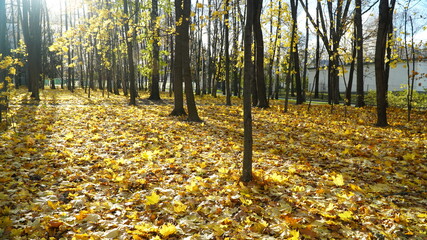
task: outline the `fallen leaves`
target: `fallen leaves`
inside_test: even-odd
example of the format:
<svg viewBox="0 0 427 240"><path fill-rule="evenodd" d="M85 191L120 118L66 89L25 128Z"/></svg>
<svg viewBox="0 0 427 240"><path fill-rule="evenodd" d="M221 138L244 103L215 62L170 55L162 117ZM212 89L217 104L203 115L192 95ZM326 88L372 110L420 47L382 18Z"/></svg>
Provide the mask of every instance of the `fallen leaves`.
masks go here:
<svg viewBox="0 0 427 240"><path fill-rule="evenodd" d="M332 115L328 106L312 106L313 113L307 113L304 106L291 106L287 115L281 112L280 102L273 102L271 109L254 109L254 181L247 184L239 183L242 143L241 107L237 105L230 107L219 106L221 98L204 97L198 100L200 114L206 121L202 124L186 122L167 116L172 108L166 104L128 106L126 97L113 95L103 99L98 92L89 100L79 90L73 95L66 91L43 91L41 103L27 105L28 95L23 93L11 101L11 110L16 116L13 128L0 133L0 234L0 238L21 239L63 238L72 239L229 239L324 239L425 238L427 218L426 206L427 144L425 114L414 112L417 121L409 124L404 122L405 114L397 109L391 109L391 120L396 126L380 129L372 126L373 109L348 109L346 118L338 105Z"/></svg>
<svg viewBox="0 0 427 240"><path fill-rule="evenodd" d="M151 195L146 197L146 202L144 203L148 206L149 205L153 205L157 204L160 200L160 196L156 194L157 193L153 191Z"/></svg>

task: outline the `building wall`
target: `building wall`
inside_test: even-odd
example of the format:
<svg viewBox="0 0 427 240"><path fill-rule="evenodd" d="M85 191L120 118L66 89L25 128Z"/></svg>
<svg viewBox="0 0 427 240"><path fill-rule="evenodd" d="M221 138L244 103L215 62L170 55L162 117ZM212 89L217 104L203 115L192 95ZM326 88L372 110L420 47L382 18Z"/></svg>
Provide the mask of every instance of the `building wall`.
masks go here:
<svg viewBox="0 0 427 240"><path fill-rule="evenodd" d="M407 72L406 63L398 63L396 68L390 68L389 87L389 91L403 91L406 87L407 81ZM420 73L416 78L414 86L414 90L422 92L427 92L427 64L426 60L421 62L416 62L415 67L415 71ZM374 63L365 63L364 68L364 90L367 91L372 90L376 90L375 77L375 67ZM319 92L327 92L328 70L321 69L319 76ZM345 92L346 87L346 83L348 83L350 66L346 66L346 72L344 76L340 76L340 83L339 81L340 92ZM309 85L309 90L312 91L314 77L316 72L314 68L310 68L308 71ZM356 92L356 70L355 70L352 87L352 92ZM410 67L412 68L412 63Z"/></svg>

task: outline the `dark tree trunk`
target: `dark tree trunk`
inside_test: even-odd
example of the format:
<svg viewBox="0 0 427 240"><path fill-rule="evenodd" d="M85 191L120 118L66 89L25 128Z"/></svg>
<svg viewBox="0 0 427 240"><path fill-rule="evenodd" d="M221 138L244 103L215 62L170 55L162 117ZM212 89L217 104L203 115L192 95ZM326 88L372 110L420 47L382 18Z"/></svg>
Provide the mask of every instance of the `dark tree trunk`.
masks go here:
<svg viewBox="0 0 427 240"><path fill-rule="evenodd" d="M230 79L230 65L229 44L229 12L228 8L229 4L229 0L225 0L225 12L226 10L225 17L225 25L224 23L225 31L225 44L224 48L225 54L225 81L226 87L225 85L226 95L226 105L231 106L231 98Z"/></svg>
<svg viewBox="0 0 427 240"><path fill-rule="evenodd" d="M361 0L356 0L355 18L356 32L357 57L357 94L356 107L363 107L365 106L364 95L364 79L363 46L363 38L362 15L362 9Z"/></svg>
<svg viewBox="0 0 427 240"><path fill-rule="evenodd" d="M184 13L183 17L182 26L182 32L177 33L182 36L183 43L182 44L183 48L181 57L183 64L183 77L185 84L185 90L188 113L188 117L187 120L194 122L202 122L198 115L192 84L190 64L191 59L190 58L190 50L189 46L190 42L189 36L190 24L191 4L191 0L183 0L183 7L184 5L183 13ZM178 1L182 1L182 0L175 0Z"/></svg>
<svg viewBox="0 0 427 240"><path fill-rule="evenodd" d="M251 84L254 77L254 68L252 60L252 45L253 41L252 32L253 27L254 5L255 0L247 0L247 5L246 22L244 32L244 75L243 98L244 126L244 143L243 164L241 180L245 182L248 182L252 180L252 147L253 143L252 130L251 98Z"/></svg>
<svg viewBox="0 0 427 240"><path fill-rule="evenodd" d="M280 37L281 19L281 1L279 1L278 4L278 9L277 22L278 20L274 41L273 48L273 52L271 56L270 55L269 68L269 81L268 95L269 99L273 99L274 98L273 89L276 86L278 86L278 82L275 82L273 79L274 73L273 75L273 70L276 57L276 50L278 49L279 53L278 54L277 60L281 59L280 58L280 47L281 46L277 47L277 41L278 43ZM272 35L273 33L273 14L271 17L271 22L270 31ZM278 74L276 74L276 81L278 81ZM278 91L277 87L274 91ZM276 64L277 67L279 67L279 64Z"/></svg>
<svg viewBox="0 0 427 240"><path fill-rule="evenodd" d="M320 66L320 36L318 33L316 36L316 44L315 63L316 71L313 83L314 85L314 98L319 98L319 88ZM319 3L316 8L316 23L318 27L319 25Z"/></svg>
<svg viewBox="0 0 427 240"><path fill-rule="evenodd" d="M256 79L257 107L264 108L269 108L267 97L265 78L264 71L264 41L262 32L261 21L261 13L263 0L258 0L254 2L254 19L253 28L255 44L255 71L256 75L255 79Z"/></svg>
<svg viewBox="0 0 427 240"><path fill-rule="evenodd" d="M293 49L294 50L290 53L293 54L293 69L295 80L296 100L296 104L302 104L304 101L303 95L302 91L303 91L301 76L300 71L300 63L299 58L298 43L299 42L295 39L292 41L294 44ZM292 30L293 32L292 36L295 38L297 29L297 21L298 1L296 0L291 0L291 12L293 20Z"/></svg>
<svg viewBox="0 0 427 240"><path fill-rule="evenodd" d="M149 100L161 100L160 96L159 81L160 77L159 66L159 47L158 43L159 31L157 25L156 27L156 23L158 15L158 0L152 0L151 21L151 25L153 33L153 40L152 44L153 50L152 49L153 58L152 65L153 63L152 69L151 80L151 88Z"/></svg>
<svg viewBox="0 0 427 240"><path fill-rule="evenodd" d="M207 55L207 86L206 93L211 95L212 91L212 55L211 51L212 45L212 33L211 28L212 20L211 22L212 16L212 7L209 0L208 5L208 21L207 32L208 36Z"/></svg>
<svg viewBox="0 0 427 240"><path fill-rule="evenodd" d="M137 90L136 88L135 67L133 57L133 37L129 37L127 33L129 32L129 21L130 19L128 7L128 0L124 0L124 12L127 18L128 18L125 22L125 28L127 48L128 67L129 71L129 82L130 100L129 104L132 105L136 105Z"/></svg>
<svg viewBox="0 0 427 240"><path fill-rule="evenodd" d="M180 33L183 33L182 24L176 26L176 30L178 34L175 36L174 65L174 82L173 86L174 98L174 108L170 115L173 116L178 116L187 115L184 109L183 94L183 68L184 66L182 60L183 53L185 46L185 42L184 36ZM179 22L184 16L184 11L182 8L183 0L175 0L175 10L176 22Z"/></svg>
<svg viewBox="0 0 427 240"><path fill-rule="evenodd" d="M345 102L344 103L345 105L350 106L352 101L352 88L354 76L355 64L355 60L357 52L357 30L355 25L354 27L354 32L355 40L353 41L352 52L352 57L351 61L349 75L349 79L346 88Z"/></svg>
<svg viewBox="0 0 427 240"><path fill-rule="evenodd" d="M377 35L375 55L375 68L376 84L377 116L377 126L388 126L387 117L387 100L386 96L387 92L387 79L385 69L385 62L384 64L389 29L391 24L390 19L390 14L392 14L394 7L395 0L391 0L391 6L388 0L380 0L379 9L379 18Z"/></svg>
<svg viewBox="0 0 427 240"><path fill-rule="evenodd" d="M307 73L308 59L308 53L309 35L309 22L307 17L306 20L305 26L306 30L306 34L305 45L304 50L305 48L304 57L303 67L302 82L302 97L303 101L306 101L306 94L308 83ZM306 0L306 4L308 7L308 0Z"/></svg>
<svg viewBox="0 0 427 240"><path fill-rule="evenodd" d="M31 96L36 100L40 100L39 91L39 86L41 78L41 50L41 0L23 0L23 22L22 20L23 27L24 37L27 47L28 56L29 84L29 89L32 93Z"/></svg>
<svg viewBox="0 0 427 240"><path fill-rule="evenodd" d="M6 24L7 20L6 13L5 0L0 0L0 52L1 58L0 56L0 61L8 54L7 39L7 26ZM4 98L2 94L1 93L2 92L6 91L7 83L5 79L6 75L6 70L0 68L0 85L4 87L0 88L0 122L1 120L1 112L3 109L5 105L5 103L3 103Z"/></svg>
<svg viewBox="0 0 427 240"><path fill-rule="evenodd" d="M239 37L238 30L238 22L236 17L234 17L233 20L233 61L232 68L233 76L232 85L233 95L238 97L239 93L240 77L238 73L238 69L236 65L237 63L238 42L238 35ZM237 17L238 11L237 9L240 1L241 0L237 0L233 5L232 10L233 8L233 15Z"/></svg>
<svg viewBox="0 0 427 240"><path fill-rule="evenodd" d="M352 60L350 64L349 77L349 79L346 88L344 103L344 105L349 106L351 106L352 100L352 88L354 76L355 64L356 50L355 46L353 46L352 53Z"/></svg>

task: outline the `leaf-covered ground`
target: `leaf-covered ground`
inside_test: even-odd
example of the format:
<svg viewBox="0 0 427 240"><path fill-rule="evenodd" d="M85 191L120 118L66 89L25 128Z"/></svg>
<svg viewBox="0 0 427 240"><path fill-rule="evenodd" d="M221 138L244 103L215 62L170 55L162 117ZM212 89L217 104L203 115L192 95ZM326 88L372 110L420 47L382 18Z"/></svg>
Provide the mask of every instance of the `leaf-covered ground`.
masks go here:
<svg viewBox="0 0 427 240"><path fill-rule="evenodd" d="M74 93L44 90L40 103L30 101L27 93L21 93L11 102L11 111L16 113L9 128L0 131L0 239L251 239L427 239L427 112L414 112L410 125L405 120L405 111L390 108L390 128L375 128L375 110L370 108L356 109L337 106L331 114L330 106L313 106L307 113L307 106L291 106L288 113L282 113L282 102L274 102L270 109L254 109L254 181L248 184L239 182L242 153L242 109L237 98L231 108L223 105L224 98L198 97L199 112L205 123L192 123L167 115L172 111L171 98L160 102L140 101L137 107L128 106L126 97L113 95L102 97L99 91L89 100L81 90Z"/></svg>

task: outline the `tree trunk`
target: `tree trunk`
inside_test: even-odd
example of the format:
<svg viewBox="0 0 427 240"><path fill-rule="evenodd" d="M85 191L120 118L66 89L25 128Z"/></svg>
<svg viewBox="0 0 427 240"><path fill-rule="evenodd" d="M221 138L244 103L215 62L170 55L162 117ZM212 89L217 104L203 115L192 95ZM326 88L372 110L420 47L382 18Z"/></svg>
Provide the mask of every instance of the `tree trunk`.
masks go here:
<svg viewBox="0 0 427 240"><path fill-rule="evenodd" d="M152 65L153 63L151 78L151 88L149 100L160 100L159 77L160 79L159 64L159 46L158 44L159 30L156 23L157 22L158 12L158 0L152 0L151 21L151 25L153 33L153 40L152 45L153 49L152 52L153 56Z"/></svg>
<svg viewBox="0 0 427 240"><path fill-rule="evenodd" d="M308 53L309 35L309 25L308 18L306 18L305 29L306 27L306 33L304 58L303 68L302 81L302 98L303 102L306 101L306 92L308 84L307 72L308 60ZM306 4L308 7L308 0L306 0Z"/></svg>
<svg viewBox="0 0 427 240"><path fill-rule="evenodd" d="M243 100L244 124L244 143L243 164L241 180L244 182L248 182L252 180L252 146L253 142L252 131L252 125L251 102L251 85L254 74L252 58L252 45L253 41L252 34L253 25L254 7L254 2L257 0L247 0L247 5L246 22L244 32L244 77Z"/></svg>
<svg viewBox="0 0 427 240"><path fill-rule="evenodd" d="M212 16L212 8L211 3L210 5L211 0L208 0L208 20L207 33L208 37L207 54L207 94L211 94L212 92L212 56L211 52L212 44L211 46L212 38L211 28L212 20L211 22Z"/></svg>
<svg viewBox="0 0 427 240"><path fill-rule="evenodd" d="M304 102L303 93L302 94L303 89L300 71L299 51L298 50L298 41L295 39L292 41L295 46L293 46L294 50L290 53L293 54L293 67L295 79L296 95L297 93L296 100L296 104L301 104ZM296 39L297 23L297 22L298 0L291 0L291 11L293 20L292 29L293 33L292 36Z"/></svg>
<svg viewBox="0 0 427 240"><path fill-rule="evenodd" d="M362 9L361 0L356 0L355 19L356 31L356 35L357 57L357 94L356 107L363 107L366 105L364 99L364 76L363 49L363 38L362 15Z"/></svg>
<svg viewBox="0 0 427 240"><path fill-rule="evenodd" d="M389 15L393 12L394 4L390 6L388 0L380 0L379 9L379 18L377 36L376 42L375 59L375 71L376 83L377 117L377 126L388 126L387 117L387 100L386 96L387 92L387 80L385 70L385 62L384 64L387 43L389 27L390 27L390 19ZM391 1L394 2L394 0Z"/></svg>
<svg viewBox="0 0 427 240"><path fill-rule="evenodd" d="M228 8L229 4L229 0L225 0L225 12L226 10L225 17L225 25L224 23L225 31L225 44L224 48L225 54L225 81L226 87L225 85L226 95L226 103L227 107L232 105L231 101L231 97L230 80L230 65L229 44L229 10Z"/></svg>
<svg viewBox="0 0 427 240"><path fill-rule="evenodd" d="M257 91L256 90L257 96L257 107L262 108L267 108L269 107L268 103L267 96L264 72L264 41L262 32L261 21L261 13L263 0L258 0L254 2L254 19L253 28L255 44L255 71L256 75L255 79Z"/></svg>
<svg viewBox="0 0 427 240"><path fill-rule="evenodd" d="M29 89L32 93L31 96L36 100L40 100L39 91L39 86L41 70L41 29L41 0L23 0L23 27L24 37L27 47L28 56L29 76Z"/></svg>
<svg viewBox="0 0 427 240"><path fill-rule="evenodd" d="M8 54L7 39L8 34L7 33L7 24L6 26L7 20L5 2L5 0L0 0L0 57L0 61ZM2 87L0 88L0 122L1 120L1 110L2 112L3 108L5 105L2 101L4 100L4 96L1 93L5 91L6 91L6 87L7 83L5 79L6 75L6 70L0 68L0 84Z"/></svg>
<svg viewBox="0 0 427 240"><path fill-rule="evenodd" d="M128 7L128 0L124 0L124 12L127 18L128 18L125 22L125 32L126 38L125 36L127 47L128 68L129 70L129 79L130 87L129 85L130 96L130 100L129 105L136 105L137 89L136 89L135 68L133 57L133 37L129 37L129 21L130 19Z"/></svg>
<svg viewBox="0 0 427 240"><path fill-rule="evenodd" d="M173 88L174 96L174 108L170 115L173 116L178 116L187 115L184 109L183 96L183 60L182 58L185 45L184 41L185 41L184 37L181 33L183 32L183 24L181 24L176 26L176 30L177 34L175 37L174 75L174 84ZM184 12L182 8L183 0L175 0L175 10L176 22L180 22L184 17Z"/></svg>
<svg viewBox="0 0 427 240"><path fill-rule="evenodd" d="M188 117L187 120L194 122L202 122L198 115L192 84L190 64L191 59L190 58L190 50L189 46L190 42L189 36L190 24L191 4L191 0L175 0L178 1L183 1L183 14L184 12L183 18L182 25L181 23L182 29L181 27L182 32L178 32L178 35L182 35L182 41L183 39L182 48L182 54L181 58L183 63L183 77L185 84L185 90L188 113Z"/></svg>
<svg viewBox="0 0 427 240"><path fill-rule="evenodd" d="M355 60L357 52L357 33L356 26L354 26L354 32L355 40L353 41L352 52L352 56L350 65L349 78L346 88L345 100L344 104L347 106L350 106L352 101L352 88L354 76L355 64Z"/></svg>
<svg viewBox="0 0 427 240"><path fill-rule="evenodd" d="M316 44L315 63L316 71L313 83L314 85L314 98L319 98L319 88L320 66L320 36L318 33L316 36ZM316 23L318 27L319 25L319 4L317 4L316 11Z"/></svg>

